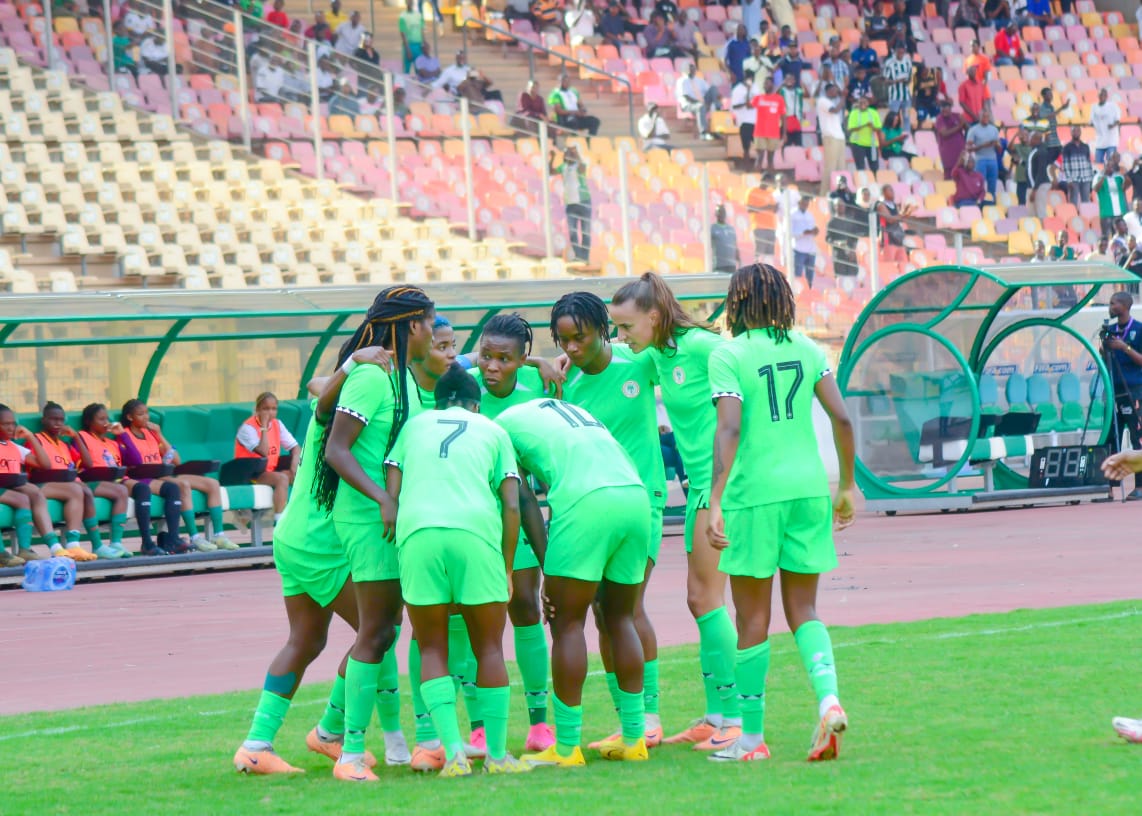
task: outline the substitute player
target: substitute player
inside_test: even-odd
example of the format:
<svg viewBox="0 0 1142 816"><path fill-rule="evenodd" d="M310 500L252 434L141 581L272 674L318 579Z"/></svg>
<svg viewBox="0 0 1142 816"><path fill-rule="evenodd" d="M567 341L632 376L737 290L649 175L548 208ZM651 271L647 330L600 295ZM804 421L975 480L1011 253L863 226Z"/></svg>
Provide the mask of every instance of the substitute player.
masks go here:
<svg viewBox="0 0 1142 816"><path fill-rule="evenodd" d="M254 479L254 483L269 486L273 492L274 521L276 526L287 503L290 493L290 486L294 483L299 465L298 460L299 451L296 439L278 418L278 399L272 392L264 392L255 399L255 412L236 431L234 458L263 458L267 460L265 471ZM289 470L279 470L279 464L283 457L289 460Z"/></svg>
<svg viewBox="0 0 1142 816"><path fill-rule="evenodd" d="M459 730L456 712L456 690L449 668L451 604L458 605L477 657L476 689L486 734L485 773L521 773L532 769L506 752L510 691L502 647L512 563L519 536L519 483L511 440L501 427L479 415L480 387L460 366L454 366L437 382L435 411L414 416L405 426L387 459L387 491L399 502L396 541L402 591L420 649L420 690L447 757L441 776L467 776L473 772Z"/></svg>
<svg viewBox="0 0 1142 816"><path fill-rule="evenodd" d="M595 598L599 596L618 680L621 738L603 743L597 748L606 759L634 761L647 759L643 686L644 657L634 618L649 551L650 508L644 485L629 457L601 423L584 410L561 400L543 399L508 408L496 420L510 434L520 467L523 520L544 570L546 599L553 638L552 657L555 718L555 745L522 758L535 765L574 767L586 764L580 748L582 717L581 696L587 668L584 620ZM541 518L535 498L525 484L529 472L548 485L548 499L551 515L548 541L544 541Z"/></svg>
<svg viewBox="0 0 1142 816"><path fill-rule="evenodd" d="M707 369L710 354L724 342L722 337L688 315L660 276L647 272L637 281L624 285L612 298L610 315L620 337L635 354L647 353L655 364L662 397L689 478L684 533L687 556L687 603L699 629L699 653L706 700L706 713L683 731L663 741L667 743L693 743L698 750L716 750L731 744L740 734L740 705L734 683L735 628L725 605L726 576L718 568L718 553L706 541L707 512L711 475L711 455L716 414L709 400Z"/></svg>
<svg viewBox="0 0 1142 816"><path fill-rule="evenodd" d="M25 562L44 559L42 555L31 549L33 527L54 554L64 554L53 526L47 503L39 487L28 482L17 487L5 488L0 494L0 503L13 508L13 523L17 541L17 551L15 556L4 556L0 565L10 567L21 566ZM17 423L15 415L8 406L0 404L0 474L12 476L23 473L25 460L30 456L29 448L16 443L23 442L30 444L33 434L27 429Z"/></svg>
<svg viewBox="0 0 1142 816"><path fill-rule="evenodd" d="M241 772L264 775L302 772L275 753L273 744L307 668L324 649L331 620L335 613L356 630L357 610L348 561L336 536L331 517L317 508L311 492L315 472L319 437L331 417L349 370L361 363L391 367L391 356L376 346L354 351L349 362L328 378L316 378L307 385L310 392L322 394L310 404L314 412L307 429L303 449L294 454L299 458L294 490L282 516L274 528L274 562L280 576L290 630L287 642L271 662L247 738L234 756L234 766ZM324 716L306 738L307 748L337 761L341 752L344 730L346 656L339 668ZM375 765L375 759L367 753L366 762Z"/></svg>
<svg viewBox="0 0 1142 816"><path fill-rule="evenodd" d="M796 303L785 276L773 267L761 263L739 269L732 277L726 302L726 317L734 339L711 353L709 368L710 390L718 411L708 532L711 544L721 552L720 569L729 575L738 622L737 687L742 699L743 729L738 741L710 756L717 761L750 761L770 758L763 734L766 677L770 660L769 630L773 577L780 568L783 608L818 700L820 720L814 733L808 757L810 761L836 759L847 720L839 701L831 640L815 609L819 575L837 565L832 535L833 521L842 529L853 522L854 443L851 423L822 349L793 328ZM814 394L831 419L840 470L839 486L832 502L811 416Z"/></svg>
<svg viewBox="0 0 1142 816"><path fill-rule="evenodd" d="M342 390L332 422L323 436L314 487L317 506L332 513L335 530L349 560L357 604L359 628L346 668L346 732L342 755L334 768L335 779L359 782L379 780L366 763L365 734L375 704L383 658L396 641L403 608L394 540L396 504L376 480L383 475L383 459L395 442L410 410L407 377L408 360L425 360L432 344L433 303L420 288L395 285L379 293L362 324L340 350L339 363L344 364L357 349L377 343L394 355L396 366L391 374L372 366L354 368ZM401 750L400 758L407 762L408 750L399 731L389 731L384 722L387 755Z"/></svg>
<svg viewBox="0 0 1142 816"><path fill-rule="evenodd" d="M635 614L635 624L644 652L644 696L646 711L646 737L648 748L660 744L663 736L659 716L659 681L656 634L645 609L645 587L660 551L666 494L666 480L659 439L655 390L657 378L655 366L649 355L635 355L626 345L610 343L607 307L600 297L588 292L571 292L558 300L551 311L551 335L573 366L563 387L564 400L582 407L603 424L630 456L643 480L650 504L650 549ZM599 615L600 651L606 673L606 680L615 708L619 711L619 688L611 648ZM595 748L622 735L615 734L588 747Z"/></svg>

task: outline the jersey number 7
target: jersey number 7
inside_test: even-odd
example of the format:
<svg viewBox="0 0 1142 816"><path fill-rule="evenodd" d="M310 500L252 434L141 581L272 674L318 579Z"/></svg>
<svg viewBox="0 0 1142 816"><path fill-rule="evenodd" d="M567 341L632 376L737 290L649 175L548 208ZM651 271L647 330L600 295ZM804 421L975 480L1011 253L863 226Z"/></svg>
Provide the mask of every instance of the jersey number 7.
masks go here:
<svg viewBox="0 0 1142 816"><path fill-rule="evenodd" d="M794 418L793 406L795 396L804 379L802 363L798 360L776 363L776 372L793 371L795 376L787 394L785 398L785 411L786 419L790 420ZM777 423L781 420L774 367L775 366L771 364L758 368L758 375L766 382L772 421Z"/></svg>
<svg viewBox="0 0 1142 816"><path fill-rule="evenodd" d="M441 425L453 425L457 428L441 441L439 448L439 458L448 458L449 445L466 431L469 423L465 420L440 419L436 422Z"/></svg>

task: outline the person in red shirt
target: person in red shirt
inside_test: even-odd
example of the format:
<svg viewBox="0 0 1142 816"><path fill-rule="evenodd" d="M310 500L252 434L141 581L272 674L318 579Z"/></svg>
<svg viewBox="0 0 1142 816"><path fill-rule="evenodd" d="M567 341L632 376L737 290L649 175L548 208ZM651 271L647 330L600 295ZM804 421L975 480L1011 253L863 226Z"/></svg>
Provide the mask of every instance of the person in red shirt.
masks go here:
<svg viewBox="0 0 1142 816"><path fill-rule="evenodd" d="M290 21L288 16L284 10L284 0L274 0L273 7L271 11L266 15L266 21L283 29L288 29L290 25Z"/></svg>
<svg viewBox="0 0 1142 816"><path fill-rule="evenodd" d="M1030 60L1024 56L1022 43L1015 23L1011 22L996 34L994 42L996 56L995 64L1000 66L1009 65L1020 67L1030 64Z"/></svg>
<svg viewBox="0 0 1142 816"><path fill-rule="evenodd" d="M974 66L967 69L967 79L959 86L958 99L963 112L964 120L971 125L977 122L984 105L991 97L987 84L978 77L977 68Z"/></svg>
<svg viewBox="0 0 1142 816"><path fill-rule="evenodd" d="M772 77L766 77L762 93L754 97L751 103L757 113L754 131L754 143L757 147L757 169L761 169L763 157L767 158L769 172L775 171L774 158L775 153L784 144L786 108L784 99L780 94L774 93L774 85Z"/></svg>
<svg viewBox="0 0 1142 816"><path fill-rule="evenodd" d="M986 187L983 175L975 169L974 157L971 152L965 151L952 172L952 178L956 184L951 203L958 208L968 206L983 207L986 202Z"/></svg>
<svg viewBox="0 0 1142 816"><path fill-rule="evenodd" d="M319 11L315 13L315 23L305 30L305 38L322 42L332 42L333 38L333 31L326 21L324 12Z"/></svg>

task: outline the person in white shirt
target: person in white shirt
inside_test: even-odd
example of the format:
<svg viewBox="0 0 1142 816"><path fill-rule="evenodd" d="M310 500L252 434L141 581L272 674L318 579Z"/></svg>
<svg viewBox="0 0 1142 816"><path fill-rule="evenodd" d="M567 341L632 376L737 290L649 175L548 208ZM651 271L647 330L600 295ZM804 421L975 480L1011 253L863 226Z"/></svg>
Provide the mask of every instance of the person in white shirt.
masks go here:
<svg viewBox="0 0 1142 816"><path fill-rule="evenodd" d="M468 78L469 69L462 51L458 51L455 56L455 62L443 69L440 75L433 84L435 88L443 88L451 93L455 93L459 85Z"/></svg>
<svg viewBox="0 0 1142 816"><path fill-rule="evenodd" d="M825 95L818 98L816 103L817 119L821 135L823 158L820 187L820 195L825 195L830 191L833 174L844 170L846 144L842 118L844 114L844 100L836 84L829 83L825 89Z"/></svg>
<svg viewBox="0 0 1142 816"><path fill-rule="evenodd" d="M157 22L155 18L140 8L130 7L121 20L128 32L137 37L157 28Z"/></svg>
<svg viewBox="0 0 1142 816"><path fill-rule="evenodd" d="M657 103L649 102L646 111L637 124L638 131L643 140L643 151L649 151L653 149L670 150L669 140L670 132L669 127L660 115Z"/></svg>
<svg viewBox="0 0 1142 816"><path fill-rule="evenodd" d="M141 40L139 48L139 56L146 69L152 73L163 75L168 74L168 59L169 55L163 39L158 33L149 33Z"/></svg>
<svg viewBox="0 0 1142 816"><path fill-rule="evenodd" d="M790 215L790 228L793 239L794 257L794 276L804 278L811 289L815 272L816 252L817 247L815 237L819 232L815 217L807 211L812 198L808 196L801 196L798 206Z"/></svg>
<svg viewBox="0 0 1142 816"><path fill-rule="evenodd" d="M1142 197L1137 197L1133 199L1132 211L1123 216L1123 221L1126 225L1128 231L1137 241L1142 241Z"/></svg>
<svg viewBox="0 0 1142 816"><path fill-rule="evenodd" d="M1099 90L1098 103L1091 108L1091 123L1095 130L1096 136L1094 142L1094 163L1102 164L1110 153L1117 150L1119 143L1121 116L1121 112L1116 103L1108 101L1108 92L1105 87Z"/></svg>
<svg viewBox="0 0 1142 816"><path fill-rule="evenodd" d="M720 107L720 99L718 91L697 75L696 63L689 63L685 74L678 78L675 88L676 105L681 109L696 116L698 132L703 140L711 140L715 138L709 131L709 111Z"/></svg>
<svg viewBox="0 0 1142 816"><path fill-rule="evenodd" d="M279 100L286 77L286 73L278 56L274 55L256 70L253 78L254 82L255 97L258 102L275 102Z"/></svg>
<svg viewBox="0 0 1142 816"><path fill-rule="evenodd" d="M1142 3L1138 8L1135 13L1136 20L1139 26L1140 36L1142 38Z"/></svg>
<svg viewBox="0 0 1142 816"><path fill-rule="evenodd" d="M591 6L584 0L575 0L574 4L570 4L564 14L570 45L575 46L585 44L593 45L602 42L602 38L596 35L596 16Z"/></svg>
<svg viewBox="0 0 1142 816"><path fill-rule="evenodd" d="M751 102L755 94L752 88L754 80L754 73L747 69L744 73L743 81L737 83L732 87L730 102L731 110L738 128L743 150L743 156L746 166L751 166L750 158L757 113Z"/></svg>
<svg viewBox="0 0 1142 816"><path fill-rule="evenodd" d="M336 31L334 49L338 53L351 57L361 44L363 35L367 33L367 29L361 21L360 11L354 11L347 22L342 23Z"/></svg>

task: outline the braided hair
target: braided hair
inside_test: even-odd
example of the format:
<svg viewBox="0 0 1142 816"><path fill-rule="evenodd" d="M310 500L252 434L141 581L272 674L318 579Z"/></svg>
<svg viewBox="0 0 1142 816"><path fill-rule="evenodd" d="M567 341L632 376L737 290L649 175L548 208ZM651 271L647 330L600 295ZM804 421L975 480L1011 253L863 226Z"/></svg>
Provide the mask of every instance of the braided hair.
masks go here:
<svg viewBox="0 0 1142 816"><path fill-rule="evenodd" d="M788 340L795 321L795 298L786 277L770 264L756 263L738 269L731 278L725 308L728 325L733 335L737 336L752 329L765 329L778 344Z"/></svg>
<svg viewBox="0 0 1142 816"><path fill-rule="evenodd" d="M412 322L433 317L434 303L420 288L408 286L392 286L379 293L357 330L341 347L336 364L339 369L357 350L377 343L393 350L397 368L394 384L396 403L389 436L384 453L389 453L408 417L409 405L406 385L408 358L407 354L409 330ZM317 468L311 490L317 506L327 512L331 512L341 477L326 461L325 452L333 423L329 422L323 431L317 456Z"/></svg>
<svg viewBox="0 0 1142 816"><path fill-rule="evenodd" d="M697 328L711 330L711 326L706 322L697 320L687 314L662 277L652 272L646 272L637 281L633 281L620 288L612 298L612 304L619 305L631 300L640 311L645 313L654 310L659 313L661 321L655 328L653 344L660 352L675 345L675 337Z"/></svg>
<svg viewBox="0 0 1142 816"><path fill-rule="evenodd" d="M502 313L494 316L484 326L482 336L487 337L502 337L515 340L519 342L522 354L526 358L531 354L533 339L533 331L527 320L518 313Z"/></svg>
<svg viewBox="0 0 1142 816"><path fill-rule="evenodd" d="M606 305L602 299L590 292L580 291L565 294L554 304L551 314L550 329L554 342L559 345L557 322L564 317L569 317L580 332L585 328L593 328L605 341L609 336L609 318Z"/></svg>
<svg viewBox="0 0 1142 816"><path fill-rule="evenodd" d="M446 373L437 381L434 394L436 410L443 410L450 407L460 406L472 411L473 406L479 407L481 397L481 393L479 385L473 376L466 371L459 364L453 363Z"/></svg>

